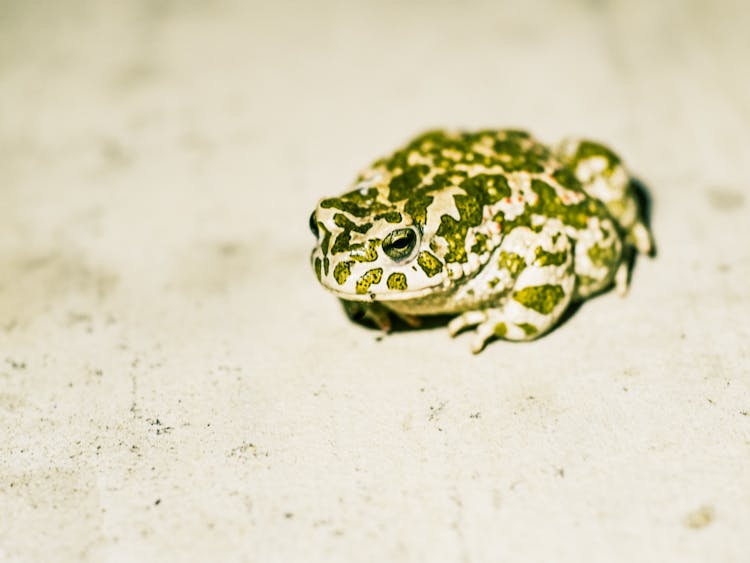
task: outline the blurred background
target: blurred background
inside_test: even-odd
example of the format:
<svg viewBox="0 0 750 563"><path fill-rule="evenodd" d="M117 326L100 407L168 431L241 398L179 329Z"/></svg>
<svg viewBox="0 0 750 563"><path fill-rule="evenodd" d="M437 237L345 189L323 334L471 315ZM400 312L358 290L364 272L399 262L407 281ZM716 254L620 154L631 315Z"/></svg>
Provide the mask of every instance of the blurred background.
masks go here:
<svg viewBox="0 0 750 563"><path fill-rule="evenodd" d="M488 560L500 555L551 560L619 559L741 560L750 545L737 534L750 524L748 460L750 393L748 199L750 195L750 9L744 0L609 0L293 2L166 0L0 0L0 428L0 560L187 559L219 556L228 560ZM345 191L357 170L425 128L521 127L551 143L566 135L584 135L610 144L651 191L658 257L638 262L628 299L603 297L586 304L559 332L528 346L493 345L477 359L440 329L376 340L374 333L348 323L334 300L318 288L308 262L307 218L319 198Z"/></svg>
<svg viewBox="0 0 750 563"><path fill-rule="evenodd" d="M63 244L119 271L132 267L126 278L163 275L162 265L179 249L189 250L194 238L264 240L297 249L300 228L318 197L342 192L358 169L426 127L523 127L550 143L570 133L604 140L622 154L635 174L658 187L659 199L674 194L678 205L688 206L684 193L711 190L710 200L732 205L748 172L750 82L742 68L748 52L748 8L740 1L609 2L605 1L456 2L442 1L378 2L215 2L152 0L94 2L83 0L0 2L0 156L3 174L3 246ZM678 213L701 215L706 197Z"/></svg>

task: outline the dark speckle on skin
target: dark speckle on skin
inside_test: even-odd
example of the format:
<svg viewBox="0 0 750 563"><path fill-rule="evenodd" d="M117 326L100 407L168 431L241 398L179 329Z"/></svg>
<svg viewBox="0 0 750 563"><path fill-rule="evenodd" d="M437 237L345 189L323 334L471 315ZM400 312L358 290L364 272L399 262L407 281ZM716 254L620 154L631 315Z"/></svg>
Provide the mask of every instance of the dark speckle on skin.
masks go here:
<svg viewBox="0 0 750 563"><path fill-rule="evenodd" d="M707 189L707 197L712 208L718 211L732 211L740 208L744 205L745 195L739 191L730 188L722 187L715 187Z"/></svg>

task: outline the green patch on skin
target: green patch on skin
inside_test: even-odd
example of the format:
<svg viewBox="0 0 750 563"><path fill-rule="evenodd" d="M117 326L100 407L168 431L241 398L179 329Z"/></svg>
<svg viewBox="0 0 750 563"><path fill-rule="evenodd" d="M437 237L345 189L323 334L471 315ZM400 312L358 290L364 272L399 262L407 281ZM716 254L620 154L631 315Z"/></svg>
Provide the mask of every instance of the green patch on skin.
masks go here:
<svg viewBox="0 0 750 563"><path fill-rule="evenodd" d="M427 251L423 251L418 255L417 262L419 266L420 266L427 276L431 278L439 273L443 270L443 265L434 255Z"/></svg>
<svg viewBox="0 0 750 563"><path fill-rule="evenodd" d="M384 219L387 222L393 224L401 222L403 216L397 211L391 211L379 214L374 217L374 220Z"/></svg>
<svg viewBox="0 0 750 563"><path fill-rule="evenodd" d="M494 335L499 338L504 338L507 334L507 327L506 323L501 322L501 323L496 324L493 330Z"/></svg>
<svg viewBox="0 0 750 563"><path fill-rule="evenodd" d="M574 163L577 163L588 158L597 157L601 157L605 159L607 163L606 172L611 174L614 169L622 163L620 157L607 147L598 143L590 141L581 141L573 158Z"/></svg>
<svg viewBox="0 0 750 563"><path fill-rule="evenodd" d="M458 220L447 214L441 217L441 222L436 234L444 238L449 246L445 257L446 262L466 263L468 259L465 246L466 237L470 228L480 225L483 221L483 208L510 194L510 189L504 176L487 174L465 179L460 186L466 193L454 195L454 200L459 216ZM488 189L488 181L491 181L492 193Z"/></svg>
<svg viewBox="0 0 750 563"><path fill-rule="evenodd" d="M396 272L390 275L387 280L387 288L394 290L406 290L408 286L407 281L405 274Z"/></svg>
<svg viewBox="0 0 750 563"><path fill-rule="evenodd" d="M427 210L434 198L425 191L427 190L417 190L404 205L404 211L410 215L415 223L422 225L426 224Z"/></svg>
<svg viewBox="0 0 750 563"><path fill-rule="evenodd" d="M436 233L437 235L442 237L446 240L448 247L445 257L446 262L454 262L465 263L468 259L464 245L469 226L462 220L457 220L446 214L441 217L441 223ZM454 196L457 197L466 197L464 196Z"/></svg>
<svg viewBox="0 0 750 563"><path fill-rule="evenodd" d="M431 148L435 145L439 146L445 134L443 131L435 130L437 131L428 131L411 140L406 146L398 150L388 157L380 160L375 163L375 167L379 165L384 166L391 172L399 169L404 170L409 167L409 157L414 153L421 155L425 155L429 154Z"/></svg>
<svg viewBox="0 0 750 563"><path fill-rule="evenodd" d="M545 285L530 286L514 292L512 296L514 300L520 303L526 307L545 315L550 314L566 295L563 289L560 285L552 284L543 284Z"/></svg>
<svg viewBox="0 0 750 563"><path fill-rule="evenodd" d="M374 262L378 257L377 247L381 244L381 239L370 239L362 250L355 250L350 253L351 258L355 261L360 262Z"/></svg>
<svg viewBox="0 0 750 563"><path fill-rule="evenodd" d="M431 191L440 191L446 188L453 187L457 187L457 180L459 183L462 179L467 177L465 172L457 170L453 170L448 172L437 174L432 178L431 183L426 187Z"/></svg>
<svg viewBox="0 0 750 563"><path fill-rule="evenodd" d="M316 276L319 281L321 280L322 274L322 262L320 258L316 258L314 262L314 267Z"/></svg>
<svg viewBox="0 0 750 563"><path fill-rule="evenodd" d="M498 212L493 218L493 220L500 224L504 235L508 234L515 229L519 227L527 227L533 230L531 219L531 214L527 212L524 212L510 220L505 220L505 216L502 212Z"/></svg>
<svg viewBox="0 0 750 563"><path fill-rule="evenodd" d="M444 155L456 152L464 155L472 152L471 148L473 135L470 133L452 133L442 130L429 131L418 137L408 146L426 156L432 156L437 159L447 160Z"/></svg>
<svg viewBox="0 0 750 563"><path fill-rule="evenodd" d="M533 179L531 186L532 190L539 196L532 209L536 213L546 216L560 219L563 223L579 229L585 228L590 217L608 217L608 213L603 203L593 198L587 196L578 203L564 203L552 186L541 180ZM556 179L566 188L581 191L564 183L555 175ZM565 174L571 174L567 170Z"/></svg>
<svg viewBox="0 0 750 563"><path fill-rule="evenodd" d="M495 288L500 281L498 278L493 278L488 281L488 286L491 288Z"/></svg>
<svg viewBox="0 0 750 563"><path fill-rule="evenodd" d="M329 198L324 200L320 203L320 207L325 208L334 208L348 213L356 217L360 218L384 211L387 206L377 201L378 190L375 188L370 188L365 191L357 190L349 192L337 198Z"/></svg>
<svg viewBox="0 0 750 563"><path fill-rule="evenodd" d="M377 268L366 271L356 283L356 294L366 294L371 285L375 285L381 282L383 272L383 268Z"/></svg>
<svg viewBox="0 0 750 563"><path fill-rule="evenodd" d="M434 199L428 192L434 187L428 186L420 187L424 177L430 170L427 165L422 164L410 166L405 161L402 166L398 166L404 171L392 178L389 184L389 190L388 199L393 202L406 201L404 205L404 211L411 216L414 222L423 226L426 222L427 209ZM398 220L392 221L388 218L385 219L390 222L398 222L402 219L399 213ZM390 216L395 219L395 215Z"/></svg>
<svg viewBox="0 0 750 563"><path fill-rule="evenodd" d="M392 202L402 201L412 196L414 192L421 183L423 178L429 171L429 167L425 165L416 165L407 168L400 174L392 178L389 184L389 192L388 199Z"/></svg>
<svg viewBox="0 0 750 563"><path fill-rule="evenodd" d="M318 223L319 228L323 235L320 245L322 251L324 255L328 254L332 233L327 229L323 223Z"/></svg>
<svg viewBox="0 0 750 563"><path fill-rule="evenodd" d="M481 174L474 177L473 180L480 179L483 181L483 187L486 192L487 196L485 204L491 204L511 195L511 190L506 177L502 175L491 175Z"/></svg>
<svg viewBox="0 0 750 563"><path fill-rule="evenodd" d="M568 255L568 251L552 252L548 252L542 249L542 247L537 247L535 250L535 263L540 266L554 265L558 266L563 264L566 262Z"/></svg>
<svg viewBox="0 0 750 563"><path fill-rule="evenodd" d="M520 254L501 251L498 258L498 267L509 271L512 277L517 277L523 270L526 266L525 260Z"/></svg>
<svg viewBox="0 0 750 563"><path fill-rule="evenodd" d="M506 177L500 174L478 174L461 182L460 187L466 191L467 196L473 198L481 205L489 205L511 195L511 190Z"/></svg>
<svg viewBox="0 0 750 563"><path fill-rule="evenodd" d="M562 167L557 169L552 173L552 177L563 187L577 192L583 192L583 187L581 183L575 175L573 170L568 167Z"/></svg>
<svg viewBox="0 0 750 563"><path fill-rule="evenodd" d="M593 264L597 267L609 266L615 262L616 254L614 246L604 247L597 244L588 249L587 253Z"/></svg>
<svg viewBox="0 0 750 563"><path fill-rule="evenodd" d="M338 263L334 269L333 275L339 285L343 285L346 281L351 273L351 266L352 262L348 261Z"/></svg>
<svg viewBox="0 0 750 563"><path fill-rule="evenodd" d="M335 238L331 251L334 254L352 250L363 247L363 244L352 244L350 241L351 232L366 233L372 227L372 223L369 222L362 225L358 225L349 219L344 215L339 213L334 215L334 220L335 224L344 230Z"/></svg>
<svg viewBox="0 0 750 563"><path fill-rule="evenodd" d="M527 323L521 323L517 325L517 326L522 329L527 336L531 336L537 333L538 333L538 331L537 327L531 324Z"/></svg>
<svg viewBox="0 0 750 563"><path fill-rule="evenodd" d="M471 248L471 252L475 254L482 254L488 250L487 241L487 237L482 233L477 233L475 236L475 242Z"/></svg>
<svg viewBox="0 0 750 563"><path fill-rule="evenodd" d="M540 173L545 170L545 166L550 156L549 151L542 144L531 142L528 138L510 134L497 140L493 145L493 149L498 155L498 159L506 172L513 172L520 171L536 173Z"/></svg>

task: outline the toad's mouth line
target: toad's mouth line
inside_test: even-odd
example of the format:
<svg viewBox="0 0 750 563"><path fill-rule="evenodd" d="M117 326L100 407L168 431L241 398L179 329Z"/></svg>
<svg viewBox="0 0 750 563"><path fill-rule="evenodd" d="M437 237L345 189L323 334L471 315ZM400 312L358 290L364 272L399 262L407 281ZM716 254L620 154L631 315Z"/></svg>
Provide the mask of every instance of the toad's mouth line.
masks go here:
<svg viewBox="0 0 750 563"><path fill-rule="evenodd" d="M376 288L363 293L356 293L350 292L324 285L327 289L337 297L343 300L361 302L386 302L405 301L422 298L426 296L431 295L440 290L442 284L437 284L414 290L397 290L385 289L380 291Z"/></svg>

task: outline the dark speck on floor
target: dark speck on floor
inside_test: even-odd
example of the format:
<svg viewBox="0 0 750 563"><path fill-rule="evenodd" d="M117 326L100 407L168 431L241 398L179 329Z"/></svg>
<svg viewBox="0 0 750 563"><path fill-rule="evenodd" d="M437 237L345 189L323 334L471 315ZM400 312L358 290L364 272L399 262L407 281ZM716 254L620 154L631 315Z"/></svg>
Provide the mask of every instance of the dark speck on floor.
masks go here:
<svg viewBox="0 0 750 563"><path fill-rule="evenodd" d="M712 208L718 211L733 211L741 208L744 204L744 194L734 189L723 187L714 187L707 190L707 197Z"/></svg>

